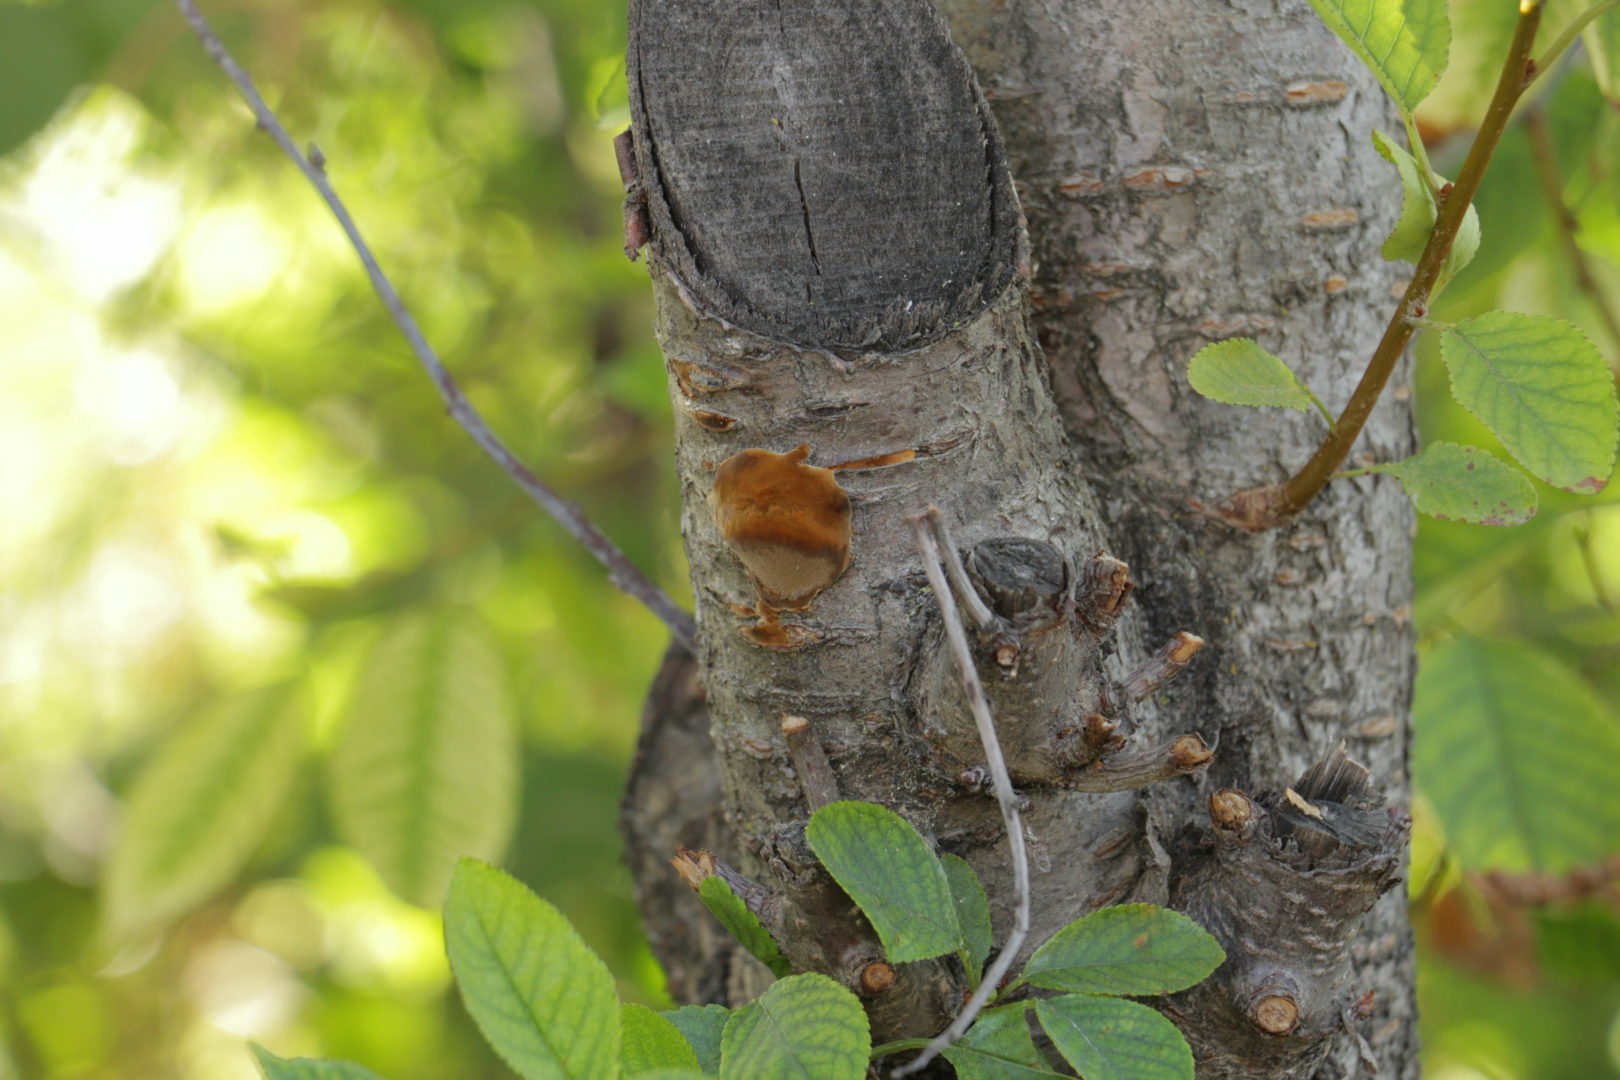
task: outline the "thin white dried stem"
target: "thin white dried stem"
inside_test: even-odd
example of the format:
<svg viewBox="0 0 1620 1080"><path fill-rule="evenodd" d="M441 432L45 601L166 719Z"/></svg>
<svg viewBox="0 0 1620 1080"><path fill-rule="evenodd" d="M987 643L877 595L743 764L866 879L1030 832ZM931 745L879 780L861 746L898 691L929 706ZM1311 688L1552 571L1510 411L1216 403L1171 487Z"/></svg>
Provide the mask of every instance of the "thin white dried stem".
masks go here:
<svg viewBox="0 0 1620 1080"><path fill-rule="evenodd" d="M378 263L348 211L325 175L325 158L313 144L307 158L260 95L250 77L232 57L192 0L175 0L209 55L242 95L259 124L312 184L347 236L379 298L443 398L450 415L518 486L607 569L613 585L641 602L665 624L677 641L695 654L696 631L692 617L637 568L576 506L542 481L513 454L470 403L429 344Z"/></svg>
<svg viewBox="0 0 1620 1080"><path fill-rule="evenodd" d="M985 603L973 586L957 549L944 532L943 520L937 514L929 519L934 525L940 551L949 580L968 615L977 629L983 632L1001 628L1001 621Z"/></svg>
<svg viewBox="0 0 1620 1080"><path fill-rule="evenodd" d="M1009 840L1015 884L1015 926L994 962L984 974L982 981L955 1020L912 1061L891 1073L897 1080L920 1071L967 1031L1011 966L1029 933L1031 890L1029 866L1018 803L997 736L990 708L961 623L961 618L942 567L940 548L952 546L948 531L939 510L932 508L913 522L917 546L944 623L948 641L985 750L993 784Z"/></svg>

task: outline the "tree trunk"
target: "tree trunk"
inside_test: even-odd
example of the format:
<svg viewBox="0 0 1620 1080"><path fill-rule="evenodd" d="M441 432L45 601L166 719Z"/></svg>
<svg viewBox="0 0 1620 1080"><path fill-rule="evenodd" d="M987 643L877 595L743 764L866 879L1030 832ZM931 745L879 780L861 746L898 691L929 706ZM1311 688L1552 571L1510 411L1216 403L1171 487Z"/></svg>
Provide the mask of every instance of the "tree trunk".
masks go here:
<svg viewBox="0 0 1620 1080"><path fill-rule="evenodd" d="M931 503L941 506L1004 630L981 661L1025 814L1035 869L1032 944L1097 905L1136 900L1182 907L1222 938L1230 960L1205 986L1160 1004L1190 1037L1202 1077L1350 1077L1369 1053L1387 1076L1417 1076L1410 937L1395 874L1405 846L1400 814L1366 845L1322 837L1267 789L1355 801L1331 784L1299 787L1302 772L1343 740L1394 804L1404 804L1410 679L1410 509L1393 485L1339 481L1289 527L1254 537L1199 511L1240 488L1279 479L1307 458L1323 424L1289 411L1231 409L1199 399L1185 384L1185 361L1208 340L1252 335L1290 362L1331 406L1346 398L1387 314L1394 275L1376 254L1394 208L1367 130L1392 121L1378 88L1299 0L1141 0L1127 7L1048 0L940 0L991 104L999 136L928 0L660 0L631 4L631 97L662 344L668 357L702 657L671 656L653 690L626 806L626 836L648 926L678 998L727 1001L752 997L769 976L730 946L667 865L677 846L708 849L753 880L790 959L858 987L877 942L805 849L802 825L823 791L782 735L783 716L804 717L830 761L838 796L886 803L980 871L1004 932L1012 899L1006 845L906 522ZM949 964L918 963L868 1002L878 1039L933 1034L948 1018L962 988ZM1389 402L1374 415L1360 449L1387 460L1411 451L1409 411ZM1160 690L1150 658L1180 630L1208 639L1185 679ZM1129 564L1136 590L1117 618L1107 549ZM1175 736L1200 734L1216 759L1171 764ZM1030 262L1004 172L1008 159L1034 244Z"/></svg>

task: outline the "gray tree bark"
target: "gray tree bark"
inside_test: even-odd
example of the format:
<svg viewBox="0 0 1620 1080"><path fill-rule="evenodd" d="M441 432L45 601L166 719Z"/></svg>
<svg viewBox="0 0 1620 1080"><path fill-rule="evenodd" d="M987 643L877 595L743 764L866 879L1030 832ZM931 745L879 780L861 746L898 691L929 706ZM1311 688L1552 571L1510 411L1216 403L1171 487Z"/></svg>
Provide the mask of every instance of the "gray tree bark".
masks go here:
<svg viewBox="0 0 1620 1080"><path fill-rule="evenodd" d="M1405 837L1402 815L1371 809L1351 775L1300 777L1342 741L1394 805L1404 805L1410 680L1410 508L1394 486L1340 480L1289 527L1256 536L1233 531L1198 508L1298 467L1324 432L1317 417L1215 406L1186 387L1185 362L1206 342L1251 335L1288 360L1332 407L1345 400L1387 316L1395 274L1376 254L1395 207L1367 131L1392 119L1378 88L1299 0L1141 0L1126 7L1053 0L940 0L991 106L992 123L930 0L642 0L631 5L630 88L660 335L669 365L702 656L671 656L653 689L624 813L629 851L649 929L677 997L701 1002L751 998L769 976L727 941L668 867L677 846L709 850L759 886L758 903L797 968L825 971L866 992L878 1038L933 1034L960 1002L960 975L946 962L907 965L881 990L866 976L881 954L869 929L816 866L802 839L815 788L781 730L783 716L803 717L828 758L838 795L886 803L980 871L1004 930L1012 901L1006 845L905 522L931 503L944 509L999 621L981 663L1025 812L1035 869L1032 943L1101 904L1142 900L1182 907L1222 938L1230 960L1206 985L1159 1004L1189 1035L1201 1078L1351 1077L1371 1057L1387 1076L1417 1076L1410 937L1398 878ZM1387 461L1411 451L1411 421L1400 390L1376 412L1358 450ZM1151 657L1180 630L1209 641L1181 680L1161 688ZM1353 839L1304 818L1277 792L1291 784L1318 806L1374 822ZM1171 760L1183 734L1200 735L1215 757ZM1129 564L1135 593L1121 600L1105 549ZM1034 251L1021 241L1020 200Z"/></svg>

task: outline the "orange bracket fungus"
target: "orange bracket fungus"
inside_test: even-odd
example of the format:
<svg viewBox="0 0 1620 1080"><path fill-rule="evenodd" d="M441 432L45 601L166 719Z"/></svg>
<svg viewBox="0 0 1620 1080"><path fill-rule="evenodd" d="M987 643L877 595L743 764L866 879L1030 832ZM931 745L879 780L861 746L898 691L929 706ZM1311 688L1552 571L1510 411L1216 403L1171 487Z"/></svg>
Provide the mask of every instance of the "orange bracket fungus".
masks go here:
<svg viewBox="0 0 1620 1080"><path fill-rule="evenodd" d="M850 561L851 511L849 499L830 469L804 464L811 448L802 445L782 455L765 449L744 449L718 466L709 502L726 542L745 567L757 589L761 624L744 632L759 644L787 649L802 644L809 632L800 627L794 641L775 620L775 611L801 611L840 576Z"/></svg>

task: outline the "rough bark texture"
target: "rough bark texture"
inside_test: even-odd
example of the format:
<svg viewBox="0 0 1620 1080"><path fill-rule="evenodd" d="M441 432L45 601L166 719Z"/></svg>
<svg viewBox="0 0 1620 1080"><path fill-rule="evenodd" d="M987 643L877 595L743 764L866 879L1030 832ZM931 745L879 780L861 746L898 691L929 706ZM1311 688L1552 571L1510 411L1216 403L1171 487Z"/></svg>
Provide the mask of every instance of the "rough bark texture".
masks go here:
<svg viewBox="0 0 1620 1080"><path fill-rule="evenodd" d="M1186 360L1209 340L1251 335L1289 362L1332 408L1343 405L1382 328L1401 269L1378 258L1398 201L1367 132L1397 125L1375 82L1299 0L1142 0L1127 7L1046 0L945 0L956 38L976 66L1006 136L1036 251L1034 303L1060 409L1100 497L1111 541L1141 582L1123 631L1127 657L1185 626L1211 643L1167 705L1218 746L1209 784L1252 791L1285 783L1342 738L1394 804L1408 803L1407 743L1414 641L1410 625L1410 505L1394 486L1337 481L1290 527L1258 536L1232 532L1191 509L1190 500L1213 504L1237 489L1283 479L1306 460L1323 433L1319 420L1283 410L1240 409L1204 401L1185 384ZM1356 985L1376 996L1365 1030L1386 1076L1418 1075L1410 941L1403 894L1396 889L1372 911L1354 947ZM1394 393L1374 413L1356 452L1395 461L1414 449L1400 373ZM1185 789L1159 788L1152 795L1165 821L1193 820ZM1356 1050L1345 1044L1319 1076L1354 1075Z"/></svg>
<svg viewBox="0 0 1620 1080"><path fill-rule="evenodd" d="M988 641L983 669L1027 811L1035 873L1033 943L1094 906L1128 899L1177 904L1210 924L1234 955L1197 1006L1167 1003L1197 1049L1200 1078L1354 1076L1363 1034L1387 1077L1417 1076L1410 942L1399 888L1356 917L1392 880L1404 833L1318 858L1286 834L1223 846L1205 805L1216 789L1282 789L1342 739L1394 804L1407 803L1406 739L1410 676L1410 510L1393 485L1339 481L1291 527L1256 537L1233 532L1193 508L1298 467L1322 432L1315 417L1212 405L1186 388L1185 361L1208 340L1253 335L1294 365L1331 405L1344 400L1387 312L1394 275L1376 256L1395 201L1365 132L1389 117L1374 84L1299 2L943 0L941 5L993 103L1033 234L1036 349L1021 298L1016 216L997 179L1001 150L927 0L645 1L632 5L631 85L663 345L669 360L707 699L688 663L673 657L655 689L626 807L631 857L651 931L678 997L700 1001L752 997L762 968L732 954L666 863L677 844L711 849L782 897L784 948L796 963L857 983L876 942L816 870L801 837L808 809L779 726L784 713L808 718L846 797L884 801L980 870L1005 927L1011 892L998 817L980 782L964 707L952 685L904 519L934 502L946 510L966 555L1018 550L1040 618L1007 618L1021 647L1017 676L1008 679ZM853 508L850 566L801 613L772 611L708 504L716 467L746 448L786 452L803 443L821 466L915 451L914 460L835 472ZM871 1004L879 1038L936 1031L960 990L947 964L915 964ZM1128 674L1182 629L1210 641L1181 681L1133 707ZM1086 603L1092 555L1106 547L1129 563L1138 588L1116 627ZM1256 925L1272 925L1299 1019L1289 1034L1267 1033L1281 1008L1250 948ZM1207 775L1163 780L1152 764L1185 731L1217 749ZM1388 460L1412 447L1405 407L1385 402L1360 448ZM1090 794L1083 778L1133 768L1150 789ZM1056 549L977 547L998 537L1044 541ZM1105 717L1116 741L1086 739L1088 716Z"/></svg>

